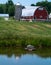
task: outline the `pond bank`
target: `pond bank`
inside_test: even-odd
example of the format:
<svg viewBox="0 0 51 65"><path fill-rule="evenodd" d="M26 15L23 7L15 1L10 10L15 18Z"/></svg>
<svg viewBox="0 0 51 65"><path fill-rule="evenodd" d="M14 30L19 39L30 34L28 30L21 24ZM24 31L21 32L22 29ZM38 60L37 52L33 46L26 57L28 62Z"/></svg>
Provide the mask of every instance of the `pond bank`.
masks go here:
<svg viewBox="0 0 51 65"><path fill-rule="evenodd" d="M5 39L0 39L0 47L26 47L28 45L33 45L35 47L42 48L47 47L51 47L51 37L17 37L19 38L11 39L12 38L8 39L7 38Z"/></svg>

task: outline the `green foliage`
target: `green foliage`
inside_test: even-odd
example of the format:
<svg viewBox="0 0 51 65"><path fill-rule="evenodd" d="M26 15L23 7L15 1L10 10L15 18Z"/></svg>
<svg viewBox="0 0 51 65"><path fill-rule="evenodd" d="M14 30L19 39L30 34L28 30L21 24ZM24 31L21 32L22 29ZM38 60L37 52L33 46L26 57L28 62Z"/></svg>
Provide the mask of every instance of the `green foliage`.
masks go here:
<svg viewBox="0 0 51 65"><path fill-rule="evenodd" d="M10 5L14 5L12 0L8 0L7 4L10 6Z"/></svg>
<svg viewBox="0 0 51 65"><path fill-rule="evenodd" d="M0 13L4 13L3 7L4 6L0 4Z"/></svg>
<svg viewBox="0 0 51 65"><path fill-rule="evenodd" d="M14 13L15 9L14 4L12 0L8 0L8 2L6 4L6 13L10 14L8 15L10 16L14 16Z"/></svg>
<svg viewBox="0 0 51 65"><path fill-rule="evenodd" d="M10 6L8 10L9 16L14 16L14 12L15 10L14 6Z"/></svg>
<svg viewBox="0 0 51 65"><path fill-rule="evenodd" d="M35 6L35 4L31 4L31 6Z"/></svg>

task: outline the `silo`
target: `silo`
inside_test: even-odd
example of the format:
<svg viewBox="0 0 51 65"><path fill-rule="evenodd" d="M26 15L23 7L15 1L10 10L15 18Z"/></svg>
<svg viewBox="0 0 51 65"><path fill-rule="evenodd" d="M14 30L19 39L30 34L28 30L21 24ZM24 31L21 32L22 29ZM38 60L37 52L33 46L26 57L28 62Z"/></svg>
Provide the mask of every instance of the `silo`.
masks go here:
<svg viewBox="0 0 51 65"><path fill-rule="evenodd" d="M20 20L22 13L22 5L19 3L17 3L15 7L15 18L16 20Z"/></svg>

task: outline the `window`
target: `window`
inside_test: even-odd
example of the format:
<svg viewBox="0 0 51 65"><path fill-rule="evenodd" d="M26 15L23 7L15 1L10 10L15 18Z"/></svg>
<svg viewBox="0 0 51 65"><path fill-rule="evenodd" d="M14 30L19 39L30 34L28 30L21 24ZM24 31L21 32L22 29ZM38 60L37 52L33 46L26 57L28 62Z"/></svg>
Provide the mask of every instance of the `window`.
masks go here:
<svg viewBox="0 0 51 65"><path fill-rule="evenodd" d="M40 16L40 20L42 17L43 16Z"/></svg>

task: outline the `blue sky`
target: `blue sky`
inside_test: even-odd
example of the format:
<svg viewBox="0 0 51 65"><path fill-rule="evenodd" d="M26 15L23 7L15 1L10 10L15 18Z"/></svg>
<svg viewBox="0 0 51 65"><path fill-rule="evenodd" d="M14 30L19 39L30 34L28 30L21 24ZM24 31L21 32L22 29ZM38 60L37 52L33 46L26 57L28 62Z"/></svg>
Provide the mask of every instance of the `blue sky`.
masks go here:
<svg viewBox="0 0 51 65"><path fill-rule="evenodd" d="M34 3L41 1L45 1L43 0L11 0L16 4L18 2L19 2L23 5L31 5L32 3L36 4ZM8 1L6 0L0 0L0 3L6 3ZM47 1L51 1L51 0L49 0Z"/></svg>

